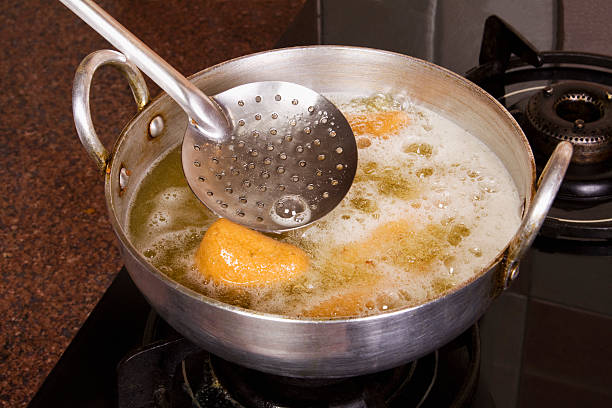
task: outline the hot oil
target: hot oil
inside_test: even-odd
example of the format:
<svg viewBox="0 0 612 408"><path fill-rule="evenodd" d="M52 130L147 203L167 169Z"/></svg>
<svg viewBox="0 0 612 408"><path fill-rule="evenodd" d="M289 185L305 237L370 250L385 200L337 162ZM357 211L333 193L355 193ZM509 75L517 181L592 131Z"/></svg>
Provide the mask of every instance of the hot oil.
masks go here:
<svg viewBox="0 0 612 408"><path fill-rule="evenodd" d="M302 248L309 255L311 263L307 273L288 282L256 288L222 286L205 278L193 267L193 257L205 230L215 217L204 208L190 191L182 175L179 149L174 150L159 162L142 184L133 204L130 221L130 231L133 241L152 264L186 286L228 303L266 312L295 316L317 317L372 314L408 305L416 305L434 298L471 278L492 260L512 237L520 222L518 195L508 174L497 158L477 139L437 114L412 104L404 98L381 95L365 98L354 98L344 95L331 96L346 114L360 118L373 112L401 111L399 126L361 126L362 131L393 129L389 135L356 135L362 141L359 151L359 166L353 186L341 204L323 219L307 227L275 237Z"/></svg>
<svg viewBox="0 0 612 408"><path fill-rule="evenodd" d="M188 187L181 168L181 153L179 148L175 148L156 164L140 185L134 201L130 209L129 230L132 241L136 246L151 263L170 277L185 283L185 277L192 264L188 254L193 254L198 246L207 227L216 217L201 204Z"/></svg>

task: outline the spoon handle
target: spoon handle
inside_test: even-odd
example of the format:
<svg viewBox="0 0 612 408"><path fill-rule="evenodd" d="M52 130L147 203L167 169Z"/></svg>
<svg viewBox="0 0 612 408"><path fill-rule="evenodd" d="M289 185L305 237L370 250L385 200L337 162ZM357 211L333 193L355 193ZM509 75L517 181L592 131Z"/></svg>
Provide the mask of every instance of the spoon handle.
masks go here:
<svg viewBox="0 0 612 408"><path fill-rule="evenodd" d="M199 130L212 140L222 140L228 132L229 125L227 119L217 104L150 48L91 0L59 0L67 7L120 51L174 99L188 115L191 121L195 121Z"/></svg>

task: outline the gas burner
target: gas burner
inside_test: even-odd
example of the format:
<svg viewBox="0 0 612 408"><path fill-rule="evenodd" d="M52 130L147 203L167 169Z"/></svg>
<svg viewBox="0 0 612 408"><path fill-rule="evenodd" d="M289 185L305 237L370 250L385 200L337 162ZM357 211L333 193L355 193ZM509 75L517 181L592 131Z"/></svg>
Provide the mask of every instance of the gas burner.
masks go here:
<svg viewBox="0 0 612 408"><path fill-rule="evenodd" d="M490 16L486 21L479 61L480 65L468 71L465 77L483 88L508 108L524 131L533 149L537 168L541 171L554 147L561 141L566 140L574 144L574 155L556 199L539 234L549 238L572 240L578 246L596 245L610 248L612 237L612 112L612 57L587 53L560 51L539 51L513 28L497 16Z"/></svg>
<svg viewBox="0 0 612 408"><path fill-rule="evenodd" d="M538 171L541 171L554 147L562 140L570 141L574 146L574 156L558 194L555 207L572 211L592 208L612 199L612 114L607 96L612 88L586 82L574 81L565 81L549 86L543 86L529 97L525 97L508 108L524 131L533 149Z"/></svg>
<svg viewBox="0 0 612 408"><path fill-rule="evenodd" d="M185 371L184 378L186 391L192 396L195 405L210 406L210 401L222 399L236 407L276 408L287 407L323 407L332 406L336 408L398 406L416 406L421 402L426 400L436 378L438 357L437 352L428 357L394 369L375 374L351 378L333 379L303 379L278 376L260 372L231 363L205 353L201 353L184 361Z"/></svg>
<svg viewBox="0 0 612 408"><path fill-rule="evenodd" d="M457 408L471 406L479 383L480 357L480 338L478 326L474 325L451 343L428 355L400 367L368 375L334 379L306 379L286 377L264 373L226 361L196 347L184 338L177 338L176 333L152 311L144 335L146 342L162 335L171 339L154 341L124 358L118 368L119 408L178 407L238 408L315 407L356 408L380 407L395 408L452 406ZM493 407L489 397L480 406ZM483 389L479 388L479 395L483 395Z"/></svg>
<svg viewBox="0 0 612 408"><path fill-rule="evenodd" d="M541 92L534 93L529 99L526 110L527 125L524 129L533 147L547 156L551 154L557 144L562 141L569 141L574 145L573 163L582 164L602 163L612 156L612 115L610 103L612 99L612 88L587 82L577 81L564 81L544 88Z"/></svg>

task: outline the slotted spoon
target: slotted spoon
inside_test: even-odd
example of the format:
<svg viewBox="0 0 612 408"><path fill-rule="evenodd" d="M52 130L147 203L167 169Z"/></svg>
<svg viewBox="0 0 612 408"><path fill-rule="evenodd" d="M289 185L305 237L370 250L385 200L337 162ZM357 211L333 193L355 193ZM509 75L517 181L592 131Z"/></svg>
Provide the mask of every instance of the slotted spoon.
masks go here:
<svg viewBox="0 0 612 408"><path fill-rule="evenodd" d="M209 98L175 69L96 4L88 0L59 0L67 7L123 53L176 101L190 118L182 144L182 163L187 182L197 197L216 214L257 230L279 232L304 226L319 219L336 207L350 189L357 168L357 148L355 139L347 120L335 105L318 93L298 84L276 81L254 82L235 87Z"/></svg>

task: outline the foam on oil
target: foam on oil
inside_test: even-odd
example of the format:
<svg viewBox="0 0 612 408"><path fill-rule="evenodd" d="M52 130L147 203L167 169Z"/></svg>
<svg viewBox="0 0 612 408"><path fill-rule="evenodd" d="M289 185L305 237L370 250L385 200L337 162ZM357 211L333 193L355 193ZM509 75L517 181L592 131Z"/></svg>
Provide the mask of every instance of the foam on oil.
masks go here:
<svg viewBox="0 0 612 408"><path fill-rule="evenodd" d="M130 213L130 235L137 248L158 268L186 286L223 301L256 310L294 316L332 316L369 314L425 302L473 277L492 261L509 241L520 223L520 202L513 182L500 161L483 143L448 120L403 98L384 95L362 98L345 95L330 95L345 114L389 110L403 110L410 116L410 125L385 138L363 136L368 142L359 149L359 165L353 186L341 204L323 219L307 227L286 233L277 238L305 249L311 260L311 267L306 274L290 282L263 288L236 288L219 285L203 277L193 266L194 254L206 229L215 218L192 194L182 175L179 149L172 151L156 165L140 186Z"/></svg>

